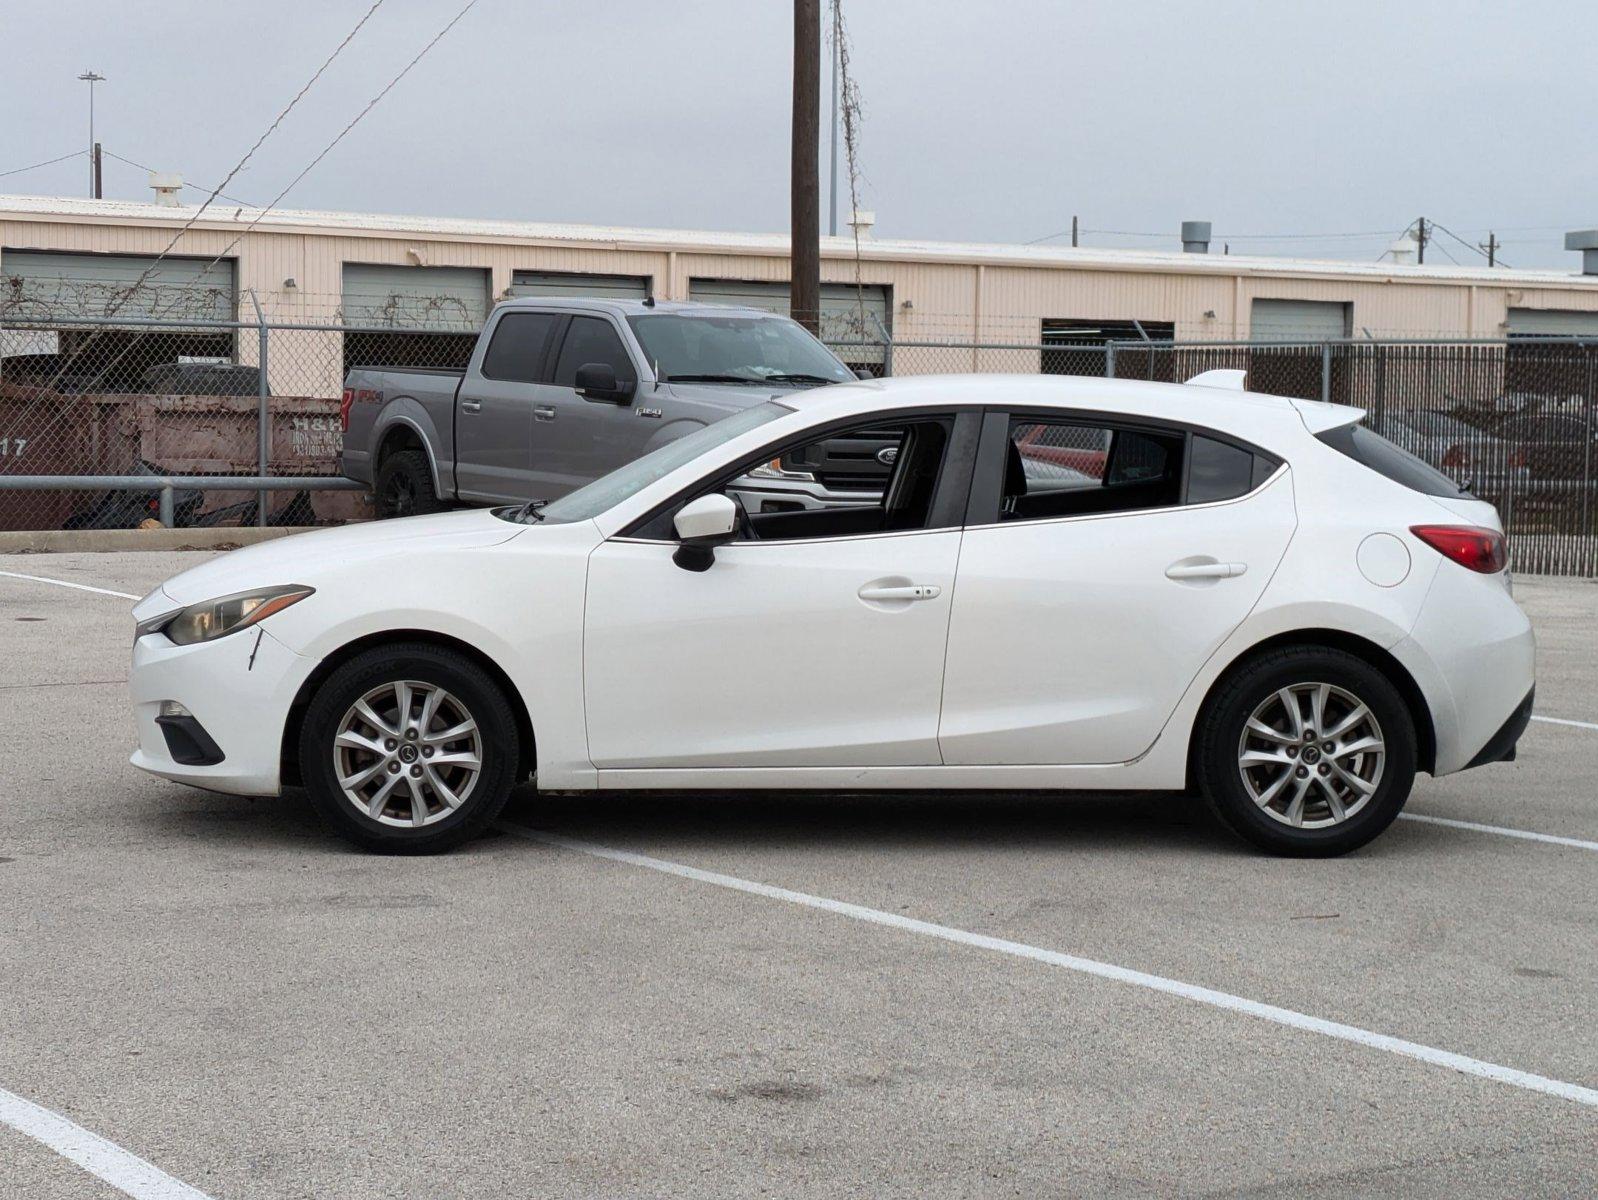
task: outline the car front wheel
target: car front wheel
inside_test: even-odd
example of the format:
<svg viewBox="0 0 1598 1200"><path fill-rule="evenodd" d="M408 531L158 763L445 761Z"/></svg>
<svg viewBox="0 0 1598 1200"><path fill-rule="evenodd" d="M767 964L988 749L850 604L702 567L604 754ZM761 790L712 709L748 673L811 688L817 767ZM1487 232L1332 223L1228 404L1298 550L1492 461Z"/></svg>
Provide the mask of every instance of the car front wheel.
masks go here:
<svg viewBox="0 0 1598 1200"><path fill-rule="evenodd" d="M1407 800L1416 770L1416 738L1413 720L1400 692L1382 672L1361 658L1329 647L1287 647L1264 654L1233 673L1209 700L1195 731L1195 775L1199 788L1223 822L1238 834L1263 849L1287 855L1327 856L1345 853L1369 842L1395 820Z"/></svg>
<svg viewBox="0 0 1598 1200"><path fill-rule="evenodd" d="M305 715L300 740L300 767L311 801L339 834L367 849L393 853L429 853L449 849L480 833L501 811L516 780L520 746L517 723L507 698L492 678L469 658L444 648L418 643L369 650L339 667L318 689Z"/></svg>

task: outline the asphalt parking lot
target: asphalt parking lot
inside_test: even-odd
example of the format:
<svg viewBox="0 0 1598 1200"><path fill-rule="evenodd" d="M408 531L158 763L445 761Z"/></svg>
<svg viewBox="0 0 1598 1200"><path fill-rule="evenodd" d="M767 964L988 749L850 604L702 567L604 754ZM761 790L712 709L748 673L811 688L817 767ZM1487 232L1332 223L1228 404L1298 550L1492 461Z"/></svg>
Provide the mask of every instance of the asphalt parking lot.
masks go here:
<svg viewBox="0 0 1598 1200"><path fill-rule="evenodd" d="M1537 624L1541 649L1538 713L1515 763L1416 784L1407 818L1359 854L1327 862L1266 859L1231 839L1185 798L546 798L520 792L496 835L440 859L365 857L325 833L301 796L253 801L192 791L133 770L125 689L130 600L0 575L0 699L8 735L0 759L0 1118L0 1195L34 1198L653 1196L1588 1195L1598 1187L1598 582L1520 579L1516 591ZM0 556L0 570L140 595L200 554ZM122 1190L51 1150L39 1112L59 1115L114 1145L77 1144ZM141 1193L117 1158L118 1148L164 1172Z"/></svg>

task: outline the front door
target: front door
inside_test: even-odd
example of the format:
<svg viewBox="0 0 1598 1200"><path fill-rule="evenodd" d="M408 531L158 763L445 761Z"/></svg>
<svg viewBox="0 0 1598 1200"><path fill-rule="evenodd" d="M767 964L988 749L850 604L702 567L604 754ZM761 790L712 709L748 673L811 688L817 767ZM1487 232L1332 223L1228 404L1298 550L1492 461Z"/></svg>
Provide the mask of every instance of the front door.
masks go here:
<svg viewBox="0 0 1598 1200"><path fill-rule="evenodd" d="M534 483L538 497L553 500L645 453L650 438L661 426L659 406L651 406L651 392L641 388L627 404L587 399L575 389L578 368L590 364L609 365L621 384L636 383L640 376L615 325L598 315L573 315L558 349L546 384L536 389L533 406Z"/></svg>
<svg viewBox="0 0 1598 1200"><path fill-rule="evenodd" d="M1003 475L996 512L967 529L962 548L949 638L940 742L948 764L1113 764L1135 759L1152 745L1192 679L1255 605L1285 551L1296 524L1290 474L1267 457L1223 439L1166 431L1115 427L1112 421L999 418L984 430L984 462ZM995 433L1003 438L1003 455L985 451Z"/></svg>
<svg viewBox="0 0 1598 1200"><path fill-rule="evenodd" d="M938 765L938 720L945 646L977 414L971 413L969 437L957 436L954 417L919 417L899 425L896 435L904 447L883 497L876 506L750 516L740 539L717 549L712 566L700 573L673 564L674 543L647 532L603 543L590 558L584 633L585 696L591 761L598 768L858 767ZM803 447L769 446L757 462ZM742 466L705 490L726 490ZM882 416L860 427L882 429Z"/></svg>

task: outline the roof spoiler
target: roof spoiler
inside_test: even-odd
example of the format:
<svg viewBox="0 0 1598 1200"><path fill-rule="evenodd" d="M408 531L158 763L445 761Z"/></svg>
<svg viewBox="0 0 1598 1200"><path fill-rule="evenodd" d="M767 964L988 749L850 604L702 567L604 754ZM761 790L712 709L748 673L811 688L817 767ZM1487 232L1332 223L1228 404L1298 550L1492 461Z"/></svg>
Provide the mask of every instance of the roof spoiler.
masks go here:
<svg viewBox="0 0 1598 1200"><path fill-rule="evenodd" d="M1237 369L1212 369L1200 373L1185 381L1187 385L1241 391L1245 390L1246 371Z"/></svg>
<svg viewBox="0 0 1598 1200"><path fill-rule="evenodd" d="M1317 434L1342 427L1357 424L1366 417L1366 409L1322 401L1293 398L1289 401L1297 410L1310 433Z"/></svg>

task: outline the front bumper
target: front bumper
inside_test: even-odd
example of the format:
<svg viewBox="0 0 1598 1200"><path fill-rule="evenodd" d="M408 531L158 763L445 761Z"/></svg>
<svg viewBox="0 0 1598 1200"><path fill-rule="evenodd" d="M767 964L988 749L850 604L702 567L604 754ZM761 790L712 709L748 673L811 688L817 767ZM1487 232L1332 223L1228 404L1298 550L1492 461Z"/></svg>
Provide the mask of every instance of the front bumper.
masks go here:
<svg viewBox="0 0 1598 1200"><path fill-rule="evenodd" d="M135 642L129 683L139 744L130 761L136 766L164 778L212 790L243 795L277 795L280 790L281 745L288 712L297 693L315 665L273 638L263 624L207 643L179 647L159 633L144 635ZM160 723L162 701L174 701L186 708L222 756L214 762L178 760L213 757L174 753L173 745Z"/></svg>

